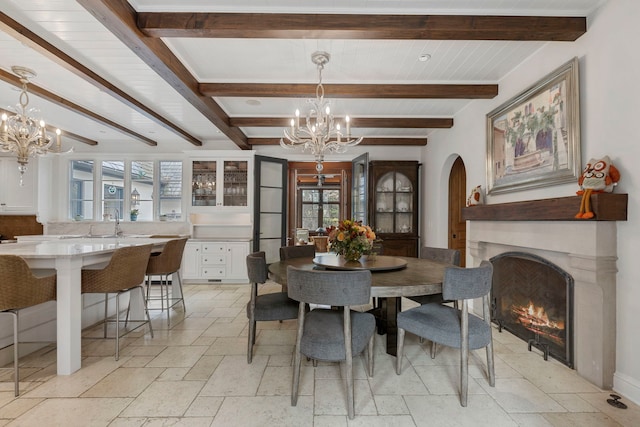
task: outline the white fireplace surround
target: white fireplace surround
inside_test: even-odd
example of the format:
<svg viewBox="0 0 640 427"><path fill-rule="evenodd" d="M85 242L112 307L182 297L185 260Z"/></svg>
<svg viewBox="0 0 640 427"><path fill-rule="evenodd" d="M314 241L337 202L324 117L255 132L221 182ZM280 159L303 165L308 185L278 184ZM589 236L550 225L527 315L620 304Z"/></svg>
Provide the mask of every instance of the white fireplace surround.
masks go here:
<svg viewBox="0 0 640 427"><path fill-rule="evenodd" d="M480 261L510 251L526 252L543 257L568 272L574 279L574 338L573 342L574 366L579 374L601 388L612 389L615 366L616 324L616 282L617 238L615 221L487 221L473 220L468 222L467 241L473 265L479 265Z"/></svg>

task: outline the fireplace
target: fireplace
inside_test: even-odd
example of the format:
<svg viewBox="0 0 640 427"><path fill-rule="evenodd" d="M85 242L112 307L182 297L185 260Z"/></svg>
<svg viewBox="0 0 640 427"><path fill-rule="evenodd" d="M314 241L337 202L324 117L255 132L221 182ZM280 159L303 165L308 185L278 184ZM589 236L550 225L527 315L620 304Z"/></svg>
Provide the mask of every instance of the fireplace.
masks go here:
<svg viewBox="0 0 640 427"><path fill-rule="evenodd" d="M529 350L534 346L543 352L545 360L550 356L573 368L573 330L572 326L573 316L573 291L574 281L571 275L558 266L544 258L526 252L506 252L491 258L494 270L491 300L492 321L498 325L500 330L505 329L527 342Z"/></svg>
<svg viewBox="0 0 640 427"><path fill-rule="evenodd" d="M572 327L573 342L566 344L572 352L573 367L580 375L602 389L612 389L615 369L616 328L616 270L617 234L615 221L528 221L470 220L467 224L468 253L472 258L466 265L478 265L483 260L489 260L504 253L512 252L525 253L548 260L571 276L574 281Z"/></svg>

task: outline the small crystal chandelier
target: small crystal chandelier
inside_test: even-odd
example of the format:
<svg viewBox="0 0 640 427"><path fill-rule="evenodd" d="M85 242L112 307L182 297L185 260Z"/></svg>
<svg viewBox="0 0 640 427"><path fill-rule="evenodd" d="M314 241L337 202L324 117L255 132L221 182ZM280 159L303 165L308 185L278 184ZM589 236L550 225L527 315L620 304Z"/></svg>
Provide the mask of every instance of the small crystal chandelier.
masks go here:
<svg viewBox="0 0 640 427"><path fill-rule="evenodd" d="M35 72L29 68L13 65L12 70L20 79L22 86L19 103L16 107L16 114L9 116L4 112L1 117L0 132L0 152L14 152L17 156L18 168L20 175L20 185L23 185L23 176L27 169L29 157L50 152L60 152L60 130L56 129L56 147L53 146L54 140L47 135L45 122L28 116L29 113L33 114L38 111L32 109L27 109L29 99L27 88L30 79L36 76Z"/></svg>
<svg viewBox="0 0 640 427"><path fill-rule="evenodd" d="M296 109L295 118L291 120L291 127L284 129L284 138L280 139L280 144L283 148L290 149L301 147L302 151L309 151L316 157L316 170L320 173L323 169L324 153L344 153L348 147L357 145L362 141L363 137L352 138L350 134L350 127L349 116L345 116L346 128L346 133L342 133L340 124L336 122L330 110L329 102L324 100L324 88L322 82L322 70L329 61L330 57L329 52L317 51L312 54L311 58L313 63L317 65L319 82L316 88L316 98L308 100L312 105L306 116L306 124L300 127L300 111Z"/></svg>

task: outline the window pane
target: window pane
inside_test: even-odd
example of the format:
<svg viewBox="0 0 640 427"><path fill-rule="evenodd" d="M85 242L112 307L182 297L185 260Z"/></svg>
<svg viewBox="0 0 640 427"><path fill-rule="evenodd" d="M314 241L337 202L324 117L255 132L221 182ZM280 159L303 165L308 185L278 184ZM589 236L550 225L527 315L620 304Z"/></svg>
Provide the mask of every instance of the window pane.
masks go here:
<svg viewBox="0 0 640 427"><path fill-rule="evenodd" d="M330 202L339 203L340 197L340 191L338 190L324 190L323 193L323 202Z"/></svg>
<svg viewBox="0 0 640 427"><path fill-rule="evenodd" d="M300 228L305 228L313 231L318 228L318 212L319 204L303 204L302 209L302 227Z"/></svg>
<svg viewBox="0 0 640 427"><path fill-rule="evenodd" d="M90 220L95 219L93 213L93 202L94 198L93 189L93 177L94 165L93 161L83 160L76 160L71 162L70 168L71 172L70 183L70 218L79 220L84 219Z"/></svg>
<svg viewBox="0 0 640 427"><path fill-rule="evenodd" d="M138 209L138 221L151 221L154 219L153 212L153 193L154 161L131 161L131 209Z"/></svg>
<svg viewBox="0 0 640 427"><path fill-rule="evenodd" d="M117 214L119 219L123 219L124 195L124 161L102 161L102 186L103 190L102 207L102 214L110 214L113 219Z"/></svg>
<svg viewBox="0 0 640 427"><path fill-rule="evenodd" d="M159 165L160 171L159 206L159 215L166 215L167 219L180 219L182 216L181 208L182 204L182 162L176 161L160 161Z"/></svg>
<svg viewBox="0 0 640 427"><path fill-rule="evenodd" d="M337 226L340 216L340 210L338 204L323 204L323 218L322 227L326 228L330 226Z"/></svg>

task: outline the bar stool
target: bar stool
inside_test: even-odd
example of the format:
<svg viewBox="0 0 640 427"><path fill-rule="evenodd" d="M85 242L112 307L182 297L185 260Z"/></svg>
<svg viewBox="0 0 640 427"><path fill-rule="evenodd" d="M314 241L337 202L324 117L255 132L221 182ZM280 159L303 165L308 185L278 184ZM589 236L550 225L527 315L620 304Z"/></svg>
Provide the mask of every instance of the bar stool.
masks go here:
<svg viewBox="0 0 640 427"><path fill-rule="evenodd" d="M161 308L149 308L152 310L165 310L165 301L166 303L168 325L170 325L170 316L169 309L182 301L183 309L186 313L186 308L182 288L182 280L180 274L180 269L185 246L188 238L181 238L168 241L160 253L152 253L149 259L146 270L147 284L146 298L147 302L159 299ZM150 292L153 276L160 276L160 297L151 297ZM178 284L179 295L175 295L171 291L171 298L169 294L168 276L170 275L177 280ZM174 292L177 289L173 287Z"/></svg>
<svg viewBox="0 0 640 427"><path fill-rule="evenodd" d="M14 371L15 396L19 396L19 311L25 308L56 300L56 272L47 271L47 275L40 277L36 276L24 259L13 255L0 255L0 274L2 278L0 285L0 313L12 314L13 320Z"/></svg>
<svg viewBox="0 0 640 427"><path fill-rule="evenodd" d="M120 247L114 251L110 260L104 268L98 269L83 269L81 275L81 290L83 294L90 293L99 293L105 295L104 338L107 338L107 322L116 322L116 327L115 342L116 340L115 360L119 360L120 315L119 296L123 293L138 289L143 302L145 298L143 285L145 273L151 250L152 244L147 245ZM109 294L116 294L116 311L114 320L108 320L108 300ZM135 322L142 322L137 326L124 334L143 326L146 322L149 326L151 337L153 337L153 331L148 311L145 304L144 311L147 319L130 321Z"/></svg>

